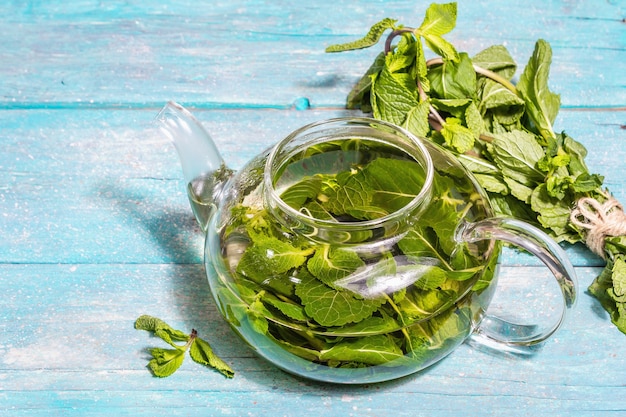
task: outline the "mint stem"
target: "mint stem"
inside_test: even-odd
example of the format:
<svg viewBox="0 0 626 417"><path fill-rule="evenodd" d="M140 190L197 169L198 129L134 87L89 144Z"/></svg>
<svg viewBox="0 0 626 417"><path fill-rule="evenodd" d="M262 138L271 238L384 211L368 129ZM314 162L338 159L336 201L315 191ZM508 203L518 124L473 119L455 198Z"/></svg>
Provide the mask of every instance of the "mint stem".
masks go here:
<svg viewBox="0 0 626 417"><path fill-rule="evenodd" d="M397 36L404 33L412 33L416 30L413 28L399 28L401 29L396 29L391 32L388 36L385 43L385 54L387 54L392 51L391 50L391 44L393 39Z"/></svg>
<svg viewBox="0 0 626 417"><path fill-rule="evenodd" d="M193 342L197 337L198 334L196 330L194 329L193 328L189 336L189 340L186 343L184 347L185 352L190 347Z"/></svg>

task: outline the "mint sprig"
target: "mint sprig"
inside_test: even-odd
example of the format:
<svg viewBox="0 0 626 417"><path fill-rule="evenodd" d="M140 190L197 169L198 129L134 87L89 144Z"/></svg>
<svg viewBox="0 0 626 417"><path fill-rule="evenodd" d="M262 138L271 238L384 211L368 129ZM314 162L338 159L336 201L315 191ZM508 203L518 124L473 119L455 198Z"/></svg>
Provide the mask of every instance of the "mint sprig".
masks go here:
<svg viewBox="0 0 626 417"><path fill-rule="evenodd" d="M179 330L174 329L166 323L158 318L146 315L142 315L135 322L135 329L149 331L170 345L173 349L156 347L149 349L152 359L148 362L148 367L152 372L154 376L161 377L168 377L178 370L184 361L185 353L189 351L191 358L196 362L213 368L228 378L234 377L234 371L221 359L214 353L209 343L198 337L196 329L192 329L191 333L187 334ZM186 343L183 345L177 344L176 341Z"/></svg>

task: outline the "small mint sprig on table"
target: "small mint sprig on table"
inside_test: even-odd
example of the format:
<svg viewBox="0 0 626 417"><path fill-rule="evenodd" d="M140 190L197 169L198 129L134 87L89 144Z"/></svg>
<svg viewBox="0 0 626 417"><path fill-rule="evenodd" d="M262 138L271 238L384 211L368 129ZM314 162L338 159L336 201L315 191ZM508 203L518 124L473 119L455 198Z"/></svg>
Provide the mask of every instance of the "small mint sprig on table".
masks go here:
<svg viewBox="0 0 626 417"><path fill-rule="evenodd" d="M154 376L161 377L167 377L171 375L182 365L186 353L188 350L192 360L203 365L211 367L215 369L226 377L231 379L234 375L234 372L222 359L215 355L209 343L198 337L196 329L192 329L190 334L175 329L160 319L147 315L142 315L135 321L135 329L149 331L170 345L174 349L155 347L149 350L153 358L149 361L148 366ZM176 342L185 342L184 346L176 343Z"/></svg>

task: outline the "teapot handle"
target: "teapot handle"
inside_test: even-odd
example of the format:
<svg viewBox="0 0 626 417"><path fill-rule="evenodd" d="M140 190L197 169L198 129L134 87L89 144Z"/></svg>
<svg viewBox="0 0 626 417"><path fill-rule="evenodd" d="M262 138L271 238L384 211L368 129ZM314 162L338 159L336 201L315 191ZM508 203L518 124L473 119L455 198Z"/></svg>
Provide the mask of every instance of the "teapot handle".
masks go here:
<svg viewBox="0 0 626 417"><path fill-rule="evenodd" d="M475 342L480 345L504 351L525 354L533 353L534 348L553 334L563 323L569 311L575 305L577 289L577 278L573 267L563 249L551 238L541 230L525 222L509 218L491 218L473 223L462 225L456 237L463 241L472 242L488 239L495 239L507 242L525 249L540 259L549 269L555 277L563 296L563 304L561 313L557 321L547 328L531 324L516 324L487 313L471 337L469 342Z"/></svg>

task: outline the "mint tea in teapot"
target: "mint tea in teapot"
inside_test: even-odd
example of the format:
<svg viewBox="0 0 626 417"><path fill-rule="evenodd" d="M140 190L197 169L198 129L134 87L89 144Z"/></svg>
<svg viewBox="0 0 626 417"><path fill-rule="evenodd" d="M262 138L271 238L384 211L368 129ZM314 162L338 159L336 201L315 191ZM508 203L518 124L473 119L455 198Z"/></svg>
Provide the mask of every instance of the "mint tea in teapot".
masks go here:
<svg viewBox="0 0 626 417"><path fill-rule="evenodd" d="M416 138L396 126L366 118L333 119L303 127L249 162L238 172L219 177L217 168L210 172L197 172L188 178L191 185L200 180L209 191L205 202L189 187L192 204L207 205L205 262L211 290L220 311L236 333L262 357L288 372L315 380L342 383L368 383L392 379L417 372L443 358L472 334L479 332L496 285L497 262L502 238L550 258L548 263L564 291L564 311L573 303L574 290L573 270L561 252L534 228L494 217L487 198L472 176L440 146ZM536 326L521 326L519 335L500 335L503 321L488 317L483 335L497 343L525 346L540 342L554 332L561 322L535 332ZM218 158L210 166L224 166Z"/></svg>

